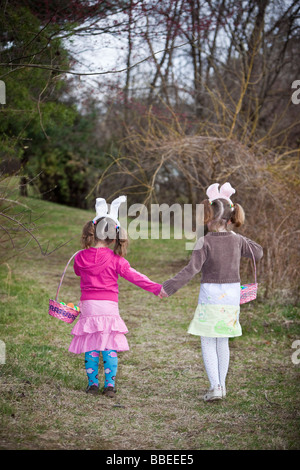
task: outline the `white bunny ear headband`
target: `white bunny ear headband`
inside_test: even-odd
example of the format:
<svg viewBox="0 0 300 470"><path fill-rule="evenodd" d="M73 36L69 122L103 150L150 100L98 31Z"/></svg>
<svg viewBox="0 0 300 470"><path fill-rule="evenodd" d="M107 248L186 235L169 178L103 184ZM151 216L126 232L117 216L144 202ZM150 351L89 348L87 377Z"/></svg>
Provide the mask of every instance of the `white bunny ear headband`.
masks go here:
<svg viewBox="0 0 300 470"><path fill-rule="evenodd" d="M219 183L215 183L209 186L207 189L206 193L211 203L215 200L220 198L225 199L232 205L233 205L233 203L230 198L230 196L236 192L234 188L230 185L231 184L227 182L221 186L220 190L218 189L219 187Z"/></svg>
<svg viewBox="0 0 300 470"><path fill-rule="evenodd" d="M112 219L116 224L118 228L120 225L118 218L118 216L119 206L124 202L126 202L126 196L121 196L114 200L113 200L110 206L110 210L108 214L108 207L105 199L103 198L97 198L96 201L95 207L96 211L96 215L93 220L94 225L96 223L98 219L106 217Z"/></svg>

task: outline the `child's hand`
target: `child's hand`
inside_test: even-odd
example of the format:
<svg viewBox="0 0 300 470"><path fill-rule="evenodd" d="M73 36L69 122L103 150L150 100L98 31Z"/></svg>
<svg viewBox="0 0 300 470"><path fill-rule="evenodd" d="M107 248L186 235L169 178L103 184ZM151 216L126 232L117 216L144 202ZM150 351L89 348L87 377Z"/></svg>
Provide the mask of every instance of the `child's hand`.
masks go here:
<svg viewBox="0 0 300 470"><path fill-rule="evenodd" d="M168 294L164 291L163 286L159 294L159 298L161 298L161 299L165 297L168 297Z"/></svg>

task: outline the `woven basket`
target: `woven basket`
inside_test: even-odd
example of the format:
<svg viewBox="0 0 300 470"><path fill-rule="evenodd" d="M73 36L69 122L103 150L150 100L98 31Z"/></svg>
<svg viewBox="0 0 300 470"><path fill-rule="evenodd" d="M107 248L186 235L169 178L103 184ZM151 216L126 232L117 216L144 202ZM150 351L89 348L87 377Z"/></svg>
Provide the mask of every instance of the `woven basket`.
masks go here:
<svg viewBox="0 0 300 470"><path fill-rule="evenodd" d="M249 244L248 245L248 246L251 252L253 260L255 276L255 283L253 283L241 285L240 298L240 304L243 304L256 299L257 295L258 286L257 282L256 267L255 258L252 250Z"/></svg>
<svg viewBox="0 0 300 470"><path fill-rule="evenodd" d="M55 300L49 298L49 309L48 311L49 315L59 319L67 323L72 323L76 319L80 312L79 311L68 306L62 303L58 302L58 297L59 291L63 281L63 279L69 264L71 261L79 251L78 251L72 255L72 256L69 260L65 268L59 283L56 294Z"/></svg>
<svg viewBox="0 0 300 470"><path fill-rule="evenodd" d="M72 323L77 317L80 312L72 308L67 306L60 303L55 300L49 299L49 315L50 315L63 321L67 323Z"/></svg>
<svg viewBox="0 0 300 470"><path fill-rule="evenodd" d="M240 304L243 304L256 299L257 295L258 284L256 283L251 283L253 284L249 284L241 285L240 300Z"/></svg>

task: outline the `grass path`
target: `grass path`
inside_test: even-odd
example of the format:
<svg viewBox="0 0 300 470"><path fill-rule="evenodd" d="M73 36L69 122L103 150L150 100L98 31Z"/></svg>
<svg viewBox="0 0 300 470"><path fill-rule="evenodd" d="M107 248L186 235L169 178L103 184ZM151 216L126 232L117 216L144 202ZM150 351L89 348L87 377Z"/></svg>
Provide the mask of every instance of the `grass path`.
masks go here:
<svg viewBox="0 0 300 470"><path fill-rule="evenodd" d="M6 344L6 364L0 365L1 381L1 449L107 449L222 450L299 449L299 365L292 364L292 342L300 338L299 323L299 309L291 305L268 305L258 300L241 307L242 337L230 340L231 358L227 384L228 394L227 399L217 403L203 403L202 396L208 385L202 361L199 338L186 333L196 305L199 287L199 276L171 298L162 300L120 279L120 312L129 330L128 338L130 351L119 354L119 367L117 381L118 392L116 402L103 397L87 396L84 392L86 384L83 355L74 355L67 352L72 326L48 316L48 299L54 297L61 273L70 255L79 248L79 239L83 223L91 217L92 213L40 201L31 200L37 212L46 211L39 235L44 244L50 240L50 248L71 239L69 243L47 257L42 256L36 249L28 249L21 259L10 260L7 265L0 265L1 315L0 338ZM131 243L128 259L134 268L160 283L177 272L185 263L189 256L181 240L136 240ZM79 297L79 283L70 266L61 291L60 301L77 301Z"/></svg>

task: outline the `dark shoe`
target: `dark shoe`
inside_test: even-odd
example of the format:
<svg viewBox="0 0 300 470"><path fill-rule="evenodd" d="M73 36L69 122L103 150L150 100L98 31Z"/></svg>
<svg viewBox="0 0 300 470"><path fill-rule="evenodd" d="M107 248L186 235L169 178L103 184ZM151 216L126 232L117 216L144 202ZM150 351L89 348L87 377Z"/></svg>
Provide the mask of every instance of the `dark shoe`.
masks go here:
<svg viewBox="0 0 300 470"><path fill-rule="evenodd" d="M109 387L105 387L103 391L103 395L104 395L110 398L114 398L116 393L116 389L115 391L114 387L110 386Z"/></svg>
<svg viewBox="0 0 300 470"><path fill-rule="evenodd" d="M98 394L99 392L99 387L95 385L90 385L92 386L88 386L86 390L86 393L94 394Z"/></svg>

